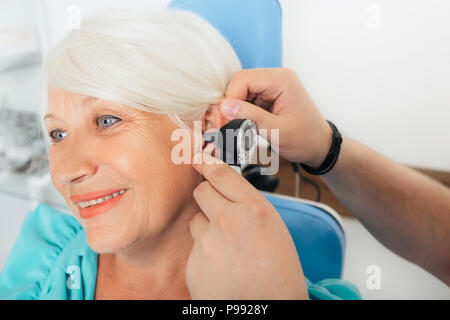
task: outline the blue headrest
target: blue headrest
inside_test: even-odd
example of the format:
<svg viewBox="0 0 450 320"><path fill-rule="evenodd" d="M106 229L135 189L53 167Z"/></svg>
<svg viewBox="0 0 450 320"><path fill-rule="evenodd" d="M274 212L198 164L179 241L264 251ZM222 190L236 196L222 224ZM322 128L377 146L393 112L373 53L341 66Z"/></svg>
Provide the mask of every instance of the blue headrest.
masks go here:
<svg viewBox="0 0 450 320"><path fill-rule="evenodd" d="M243 69L254 68L259 68L280 67L282 64L281 9L277 0L172 0L169 5L169 8L175 8L187 10L195 13L211 23L228 41L232 45L240 60Z"/></svg>
<svg viewBox="0 0 450 320"><path fill-rule="evenodd" d="M334 216L332 209L324 205L320 207L302 202L296 198L268 193L263 193L266 197L273 205L277 210L288 228L295 244L302 266L304 274L310 281L315 282L329 278L341 278L345 253L345 236L341 225L338 220L338 216Z"/></svg>

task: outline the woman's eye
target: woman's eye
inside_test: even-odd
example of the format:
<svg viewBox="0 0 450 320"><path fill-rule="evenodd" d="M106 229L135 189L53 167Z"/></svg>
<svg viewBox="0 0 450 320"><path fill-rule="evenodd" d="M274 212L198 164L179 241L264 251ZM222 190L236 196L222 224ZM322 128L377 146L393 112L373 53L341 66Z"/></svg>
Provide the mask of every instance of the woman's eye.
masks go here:
<svg viewBox="0 0 450 320"><path fill-rule="evenodd" d="M49 137L51 138L52 142L57 142L66 136L67 133L62 131L58 129L56 130L54 130L49 133Z"/></svg>
<svg viewBox="0 0 450 320"><path fill-rule="evenodd" d="M98 117L97 120L97 125L99 125L103 128L107 128L111 126L117 122L122 120L114 116L104 116L102 117Z"/></svg>
<svg viewBox="0 0 450 320"><path fill-rule="evenodd" d="M101 116L103 117L98 117L96 120L96 124L101 126L104 130L105 129L111 126L117 122L121 121L121 119L114 116ZM67 133L59 129L57 129L50 132L49 135L53 143L59 142L61 140L67 135Z"/></svg>

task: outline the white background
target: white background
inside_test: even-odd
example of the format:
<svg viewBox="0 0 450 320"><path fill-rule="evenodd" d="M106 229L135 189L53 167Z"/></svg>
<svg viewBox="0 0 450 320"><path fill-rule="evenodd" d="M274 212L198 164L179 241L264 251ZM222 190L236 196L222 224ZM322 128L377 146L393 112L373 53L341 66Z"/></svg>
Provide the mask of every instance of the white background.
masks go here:
<svg viewBox="0 0 450 320"><path fill-rule="evenodd" d="M450 0L388 0L384 1L352 0L288 0L281 2L284 9L285 55L285 64L295 70L325 116L333 121L348 135L397 161L419 167L450 170Z"/></svg>

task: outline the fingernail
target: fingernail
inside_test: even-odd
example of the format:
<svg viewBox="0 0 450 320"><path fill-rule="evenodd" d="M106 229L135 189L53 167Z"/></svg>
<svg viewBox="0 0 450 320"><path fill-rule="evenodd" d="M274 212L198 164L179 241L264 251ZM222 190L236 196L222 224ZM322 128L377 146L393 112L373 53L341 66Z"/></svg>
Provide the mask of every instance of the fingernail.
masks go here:
<svg viewBox="0 0 450 320"><path fill-rule="evenodd" d="M221 103L220 110L223 116L224 116L228 119L234 119L237 114L239 108L239 104L237 100L233 99L226 99Z"/></svg>

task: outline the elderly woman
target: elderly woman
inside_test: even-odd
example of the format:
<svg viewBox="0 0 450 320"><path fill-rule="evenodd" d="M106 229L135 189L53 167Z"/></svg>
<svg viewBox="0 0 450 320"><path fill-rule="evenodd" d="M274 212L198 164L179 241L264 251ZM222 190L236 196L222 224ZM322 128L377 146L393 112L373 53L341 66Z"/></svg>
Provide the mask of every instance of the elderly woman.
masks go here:
<svg viewBox="0 0 450 320"><path fill-rule="evenodd" d="M179 163L173 159L173 149L178 142L172 139L173 130L182 130L192 138L184 151L192 157L195 148L193 126L199 120L203 130L220 127L227 122L216 109L233 74L241 68L239 60L229 43L209 23L192 13L168 10L157 14L133 14L113 13L96 16L84 21L80 29L74 30L50 52L45 64L46 78L45 128L51 143L49 152L50 172L53 184L66 201L74 216L64 215L41 203L26 219L18 239L0 276L0 298L21 299L191 299L230 298L254 299L359 298L353 286L339 280L320 286L305 280L294 244L281 218L267 200L243 178L226 165L210 156L194 163Z"/></svg>

